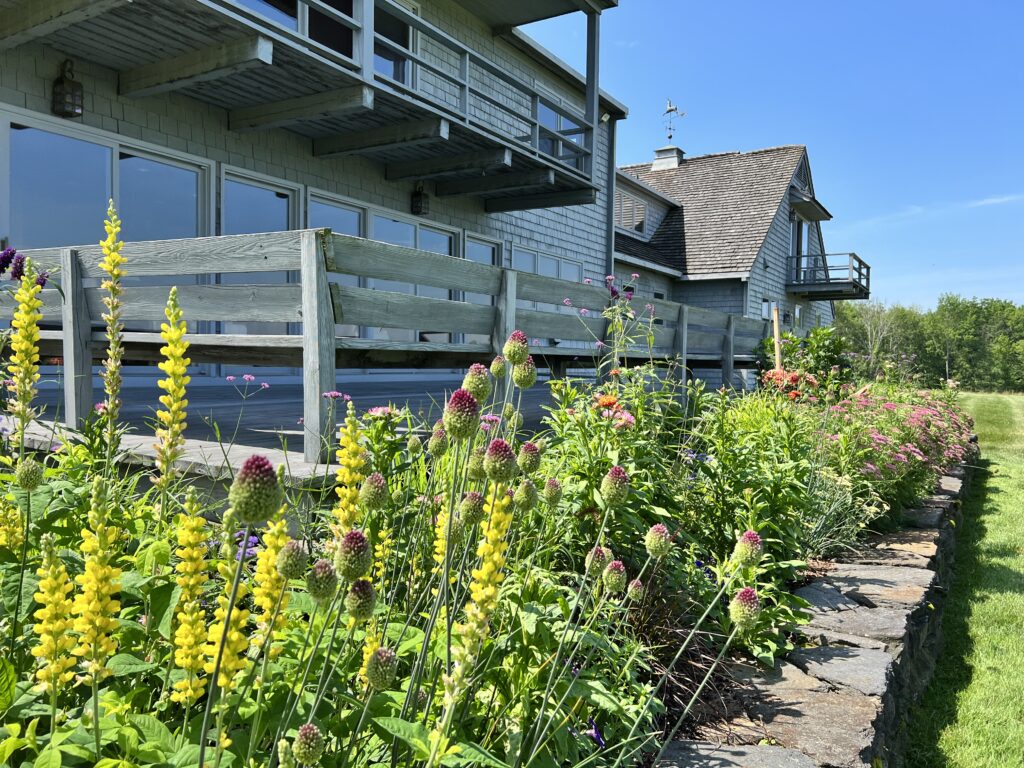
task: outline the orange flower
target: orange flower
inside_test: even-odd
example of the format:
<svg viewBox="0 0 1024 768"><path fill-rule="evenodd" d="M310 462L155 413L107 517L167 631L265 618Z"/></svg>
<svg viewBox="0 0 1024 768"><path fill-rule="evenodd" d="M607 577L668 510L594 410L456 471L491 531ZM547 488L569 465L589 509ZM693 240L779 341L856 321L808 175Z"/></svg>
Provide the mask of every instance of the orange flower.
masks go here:
<svg viewBox="0 0 1024 768"><path fill-rule="evenodd" d="M796 390L795 390L788 392L788 397L790 400L794 400L801 396L800 392Z"/></svg>
<svg viewBox="0 0 1024 768"><path fill-rule="evenodd" d="M613 408L618 405L618 398L614 395L606 394L597 396L597 407L602 409Z"/></svg>

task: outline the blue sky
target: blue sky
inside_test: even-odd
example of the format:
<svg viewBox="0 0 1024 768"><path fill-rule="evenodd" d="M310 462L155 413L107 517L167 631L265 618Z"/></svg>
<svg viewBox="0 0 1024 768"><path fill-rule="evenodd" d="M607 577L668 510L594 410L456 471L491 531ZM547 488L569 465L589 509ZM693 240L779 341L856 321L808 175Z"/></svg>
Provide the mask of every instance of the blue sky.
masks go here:
<svg viewBox="0 0 1024 768"><path fill-rule="evenodd" d="M952 3L947 0L863 0L857 3L669 0L620 0L621 6L602 15L602 87L629 106L630 116L619 128L618 163L645 162L667 140L662 115L668 97L688 115L677 123L674 142L691 155L799 143L808 146L816 193L835 218L822 226L828 252L855 251L871 264L875 299L931 307L943 292L1008 299L1024 305L1024 25L1024 3L1013 0ZM581 70L585 59L585 17L574 14L525 28L535 39Z"/></svg>

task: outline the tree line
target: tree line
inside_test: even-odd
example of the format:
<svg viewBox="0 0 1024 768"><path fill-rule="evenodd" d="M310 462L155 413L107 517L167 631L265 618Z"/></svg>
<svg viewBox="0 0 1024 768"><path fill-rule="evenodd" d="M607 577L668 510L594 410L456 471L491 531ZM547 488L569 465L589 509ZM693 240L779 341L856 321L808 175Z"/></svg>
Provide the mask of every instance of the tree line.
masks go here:
<svg viewBox="0 0 1024 768"><path fill-rule="evenodd" d="M951 380L964 389L996 391L1024 391L1024 307L1007 300L966 298L953 294L943 294L933 310L874 302L837 302L835 325L845 340L853 366L866 376L900 374L913 377L925 386L936 386Z"/></svg>

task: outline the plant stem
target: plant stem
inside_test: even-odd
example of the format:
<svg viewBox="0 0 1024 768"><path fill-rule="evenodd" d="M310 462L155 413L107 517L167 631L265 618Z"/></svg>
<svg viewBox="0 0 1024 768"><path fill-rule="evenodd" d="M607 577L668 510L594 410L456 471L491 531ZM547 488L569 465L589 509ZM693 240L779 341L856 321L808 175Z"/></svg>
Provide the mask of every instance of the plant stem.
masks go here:
<svg viewBox="0 0 1024 768"><path fill-rule="evenodd" d="M19 582L15 610L12 619L9 654L11 659L15 660L15 648L18 631L18 625L21 608L29 540L29 530L31 523L31 493L26 493L25 522L22 534L22 542L19 575ZM17 675L21 674L20 659L16 659L15 664Z"/></svg>

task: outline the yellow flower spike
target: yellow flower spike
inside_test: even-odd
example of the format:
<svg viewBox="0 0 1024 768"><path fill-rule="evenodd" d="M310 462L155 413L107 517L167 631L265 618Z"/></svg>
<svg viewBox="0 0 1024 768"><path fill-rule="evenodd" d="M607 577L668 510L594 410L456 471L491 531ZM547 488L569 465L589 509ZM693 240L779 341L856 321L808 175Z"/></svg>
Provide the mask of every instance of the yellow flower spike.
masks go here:
<svg viewBox="0 0 1024 768"><path fill-rule="evenodd" d="M164 315L168 322L161 324L161 337L166 344L159 350L164 358L157 366L167 377L156 382L165 393L158 398L165 409L157 410L156 417L159 424L156 430L156 465L158 474L153 484L163 492L169 487L174 475L174 464L181 456L184 450L184 433L186 426L186 411L188 404L186 389L191 380L186 371L191 361L187 356L189 344L184 338L188 328L178 301L176 287L171 287Z"/></svg>
<svg viewBox="0 0 1024 768"><path fill-rule="evenodd" d="M339 432L339 446L336 452L339 467L336 473L336 492L338 499L333 510L338 531L341 536L353 529L359 521L359 509L358 502L360 486L365 478L363 471L365 464L363 449L360 444L361 432L353 403L349 401L345 422Z"/></svg>
<svg viewBox="0 0 1024 768"><path fill-rule="evenodd" d="M190 490L184 504L185 513L179 516L177 522L177 534L178 548L175 553L178 559L175 566L176 580L181 592L176 613L176 627L174 637L174 662L176 667L187 672L187 677L175 683L171 696L172 700L180 703L191 704L201 698L205 690L206 680L198 675L204 670L206 634L205 614L200 602L203 587L209 579L206 560L209 544L209 531L194 491Z"/></svg>
<svg viewBox="0 0 1024 768"><path fill-rule="evenodd" d="M7 407L14 420L15 426L12 438L14 445L20 448L24 445L25 432L36 414L32 404L36 394L36 385L39 379L39 329L38 324L42 317L41 311L42 302L39 296L42 289L36 282L37 276L30 260L26 260L23 274L15 296L15 307L11 323L10 356L7 388L10 394Z"/></svg>
<svg viewBox="0 0 1024 768"><path fill-rule="evenodd" d="M19 551L22 544L22 516L19 510L4 499L0 499L0 548L13 552Z"/></svg>
<svg viewBox="0 0 1024 768"><path fill-rule="evenodd" d="M374 550L373 580L379 587L378 591L382 595L387 595L386 582L386 570L394 549L393 535L391 528L382 528L378 534Z"/></svg>
<svg viewBox="0 0 1024 768"><path fill-rule="evenodd" d="M104 256L99 265L107 276L101 283L101 288L108 293L102 300L107 310L102 316L106 324L106 335L108 342L108 353L101 376L107 398L104 412L107 424L108 445L113 446L120 406L121 376L121 366L123 354L122 336L123 330L121 298L123 293L122 280L125 275L123 267L126 261L121 252L124 243L119 240L121 223L111 198L108 205L107 218L104 224L107 237L100 244Z"/></svg>
<svg viewBox="0 0 1024 768"><path fill-rule="evenodd" d="M367 628L362 651L362 662L358 674L360 680L364 687L368 686L367 673L367 668L369 661L373 654L380 646L381 636L375 620L374 619Z"/></svg>
<svg viewBox="0 0 1024 768"><path fill-rule="evenodd" d="M37 572L40 578L35 600L41 607L33 614L37 621L33 629L39 640L30 652L39 662L35 675L39 688L47 692L48 698L55 702L57 694L74 678L73 668L77 662L70 653L76 642L70 632L71 624L72 601L69 596L74 588L64 564L57 555L53 535L48 533L42 539L43 560Z"/></svg>
<svg viewBox="0 0 1024 768"><path fill-rule="evenodd" d="M207 674L212 676L222 637L224 634L224 648L216 684L223 691L233 690L236 683L236 676L246 665L245 653L250 642L244 632L250 617L250 612L242 606L249 589L243 581L239 583L235 602L230 611L229 625L225 634L224 623L228 610L235 568L227 562L222 561L217 564L218 571L224 582L224 589L217 599L217 608L207 634L207 643L205 648L206 662L204 667Z"/></svg>
<svg viewBox="0 0 1024 768"><path fill-rule="evenodd" d="M80 549L84 557L84 572L75 579L80 588L73 602L74 630L79 635L78 644L72 652L80 658L84 672L82 682L93 684L101 681L112 673L105 665L117 649L117 641L114 636L120 604L117 598L121 570L113 566L117 529L108 524L107 500L102 478L94 478L88 521L89 528L83 529Z"/></svg>
<svg viewBox="0 0 1024 768"><path fill-rule="evenodd" d="M287 530L287 523L284 516L286 507L282 507L270 522L263 536L263 549L258 553L254 577L253 603L260 610L256 617L257 631L253 636L252 646L261 650L283 626L285 622L285 615L284 611L287 606L286 581L277 569L277 562L280 552L290 540ZM281 647L270 646L269 654L272 659L280 654Z"/></svg>

